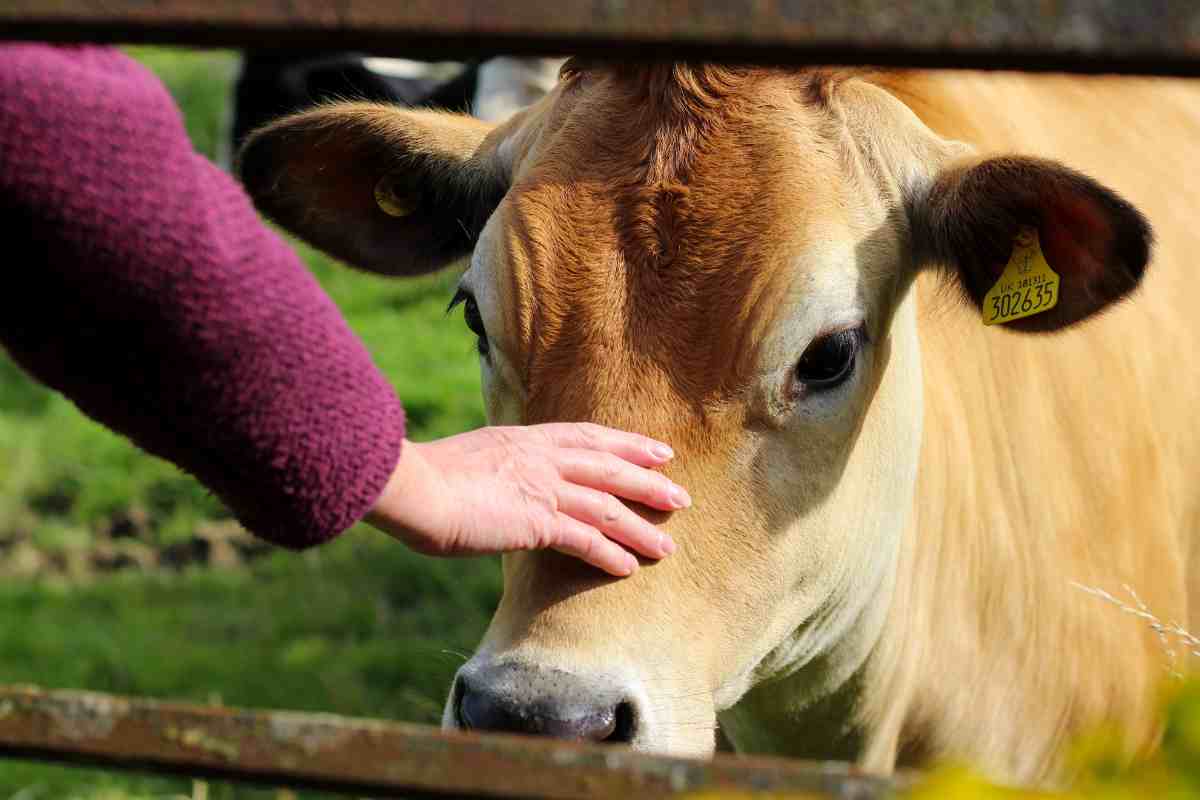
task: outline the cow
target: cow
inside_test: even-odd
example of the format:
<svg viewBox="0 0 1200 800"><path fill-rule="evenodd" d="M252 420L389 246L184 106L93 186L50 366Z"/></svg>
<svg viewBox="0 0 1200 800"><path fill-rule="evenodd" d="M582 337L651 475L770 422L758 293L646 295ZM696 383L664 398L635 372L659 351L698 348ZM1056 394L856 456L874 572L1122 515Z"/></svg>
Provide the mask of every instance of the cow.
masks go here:
<svg viewBox="0 0 1200 800"><path fill-rule="evenodd" d="M1143 622L1078 587L1118 592L1127 584L1152 613L1185 626L1200 620L1200 504L1197 497L1200 294L1185 260L1200 252L1200 191L1190 171L1200 160L1200 87L1180 80L853 69L744 67L685 62L620 64L571 59L550 94L498 127L459 115L351 102L317 107L261 129L242 152L241 177L261 211L316 246L361 269L397 276L428 272L470 258L458 288L480 348L487 419L496 425L587 420L672 441L678 456L665 471L692 491L694 508L670 514L635 508L675 537L679 552L620 581L554 551L505 555L503 597L479 649L457 673L445 710L445 725L624 743L640 750L698 757L713 753L716 727L738 751L852 761L877 774L957 757L1009 782L1058 780L1071 738L1100 724L1118 725L1127 758L1152 751L1162 733L1154 695L1169 673L1186 667Z"/></svg>

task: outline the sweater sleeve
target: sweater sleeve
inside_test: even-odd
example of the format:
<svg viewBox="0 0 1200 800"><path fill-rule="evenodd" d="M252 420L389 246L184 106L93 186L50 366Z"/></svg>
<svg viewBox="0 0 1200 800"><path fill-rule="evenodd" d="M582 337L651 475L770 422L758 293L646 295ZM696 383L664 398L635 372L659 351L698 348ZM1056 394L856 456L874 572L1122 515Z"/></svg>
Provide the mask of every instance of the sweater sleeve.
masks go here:
<svg viewBox="0 0 1200 800"><path fill-rule="evenodd" d="M260 222L247 197L232 179L193 150L173 101L155 77L131 59L108 48L0 45L0 226L4 243L4 287L0 289L0 344L33 376L66 395L85 413L190 472L226 503L249 530L284 547L305 547L333 537L365 515L380 494L399 457L405 422L399 400L332 303L286 243Z"/></svg>

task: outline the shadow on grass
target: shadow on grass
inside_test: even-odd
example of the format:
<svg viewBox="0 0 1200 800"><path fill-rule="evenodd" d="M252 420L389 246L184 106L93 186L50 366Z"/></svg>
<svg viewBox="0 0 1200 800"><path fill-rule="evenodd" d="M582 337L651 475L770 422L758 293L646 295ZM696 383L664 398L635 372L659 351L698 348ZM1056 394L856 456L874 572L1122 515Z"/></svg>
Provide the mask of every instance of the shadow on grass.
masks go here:
<svg viewBox="0 0 1200 800"><path fill-rule="evenodd" d="M0 412L28 417L38 416L45 412L53 398L53 392L35 382L13 363L4 352L0 349Z"/></svg>

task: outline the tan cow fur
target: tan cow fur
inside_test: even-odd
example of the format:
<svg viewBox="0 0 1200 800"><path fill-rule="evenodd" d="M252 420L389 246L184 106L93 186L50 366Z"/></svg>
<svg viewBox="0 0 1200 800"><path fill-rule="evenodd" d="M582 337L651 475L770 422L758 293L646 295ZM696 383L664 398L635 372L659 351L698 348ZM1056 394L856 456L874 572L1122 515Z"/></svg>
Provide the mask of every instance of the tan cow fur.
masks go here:
<svg viewBox="0 0 1200 800"><path fill-rule="evenodd" d="M405 163L403 156L379 165L353 137L380 139L397 152L436 152L444 170L505 178L512 186L483 230L462 284L476 295L493 353L483 364L488 417L495 423L588 420L645 432L671 441L679 455L668 472L692 491L695 508L661 520L680 544L679 553L620 582L553 552L505 556L505 595L475 660L529 663L623 684L640 712L636 748L695 754L710 752L716 715L738 748L819 757L850 757L879 772L944 756L970 758L1000 778L1032 782L1060 774L1064 742L1075 732L1109 721L1123 726L1131 754L1152 746L1159 734L1153 695L1172 663L1145 623L1072 586L1073 581L1118 593L1128 583L1160 618L1195 626L1198 507L1192 477L1200 443L1191 408L1200 394L1192 254L1200 252L1200 192L1190 180L1200 157L1200 89L1186 82L951 73L866 75L693 67L575 67L548 98L494 131L444 118L358 105L317 125L320 159L306 161L304 186L267 167L248 185L263 208L312 239L303 214L339 228L330 248L356 230L334 212L370 195L357 178ZM945 274L914 265L905 203L969 150L1015 152L1053 158L1096 177L1141 208L1157 229L1157 255L1143 287L1126 303L1059 334L1037 335L985 327ZM789 395L788 370L815 336L864 321L871 340L848 387L825 398ZM303 120L266 153L283 164Z"/></svg>
<svg viewBox="0 0 1200 800"><path fill-rule="evenodd" d="M843 713L863 726L848 744L872 770L948 755L970 758L1000 777L1028 781L1055 773L1067 734L1110 721L1124 725L1132 750L1145 748L1157 737L1153 695L1170 666L1163 646L1144 624L1072 586L1074 581L1120 593L1127 583L1164 619L1190 620L1186 575L1197 511L1190 471L1200 455L1189 409L1200 393L1191 347L1200 339L1187 299L1195 295L1185 257L1200 245L1189 217L1200 201L1185 178L1200 154L1200 92L1181 82L1001 75L881 76L878 82L906 101L940 135L974 144L982 153L1014 151L1056 158L1101 179L1136 202L1156 224L1160 243L1151 279L1133 302L1053 338L1023 335L982 327L977 311L956 301L939 274L923 274L917 285L925 416L915 514L903 534L894 600L863 674L828 703L809 706L810 676L760 685L726 720L732 737L755 749L814 756L846 755L835 729ZM530 269L510 298L537 297L542 334L511 345L527 359L525 420L586 418L646 430L686 443L707 429L714 438L692 448L735 451L745 420L707 425L678 407L721 393L717 386L655 387L653 368L620 370L605 348L562 342L544 328L547 317L586 330L581 320L631 302L609 284L579 285ZM645 269L635 293L654 310L654 330L685 332L658 357L693 380L736 382L738 355L750 352L754 325L726 324L722 336L704 336L714 321L752 317L772 291L762 255L711 253L695 241L674 242L692 268L734 271L723 296L701 293L709 311L673 301L662 270ZM745 242L786 241L788 214L828 213L842 205L806 158L801 208L780 210L759 165L725 151L712 199L723 206L692 229L722 252ZM558 569L526 566L547 556L509 558L510 587L496 627L534 616L549 583L565 583ZM523 231L568 216L582 253L567 263L611 252L579 221L604 217L562 195L528 211ZM563 626L578 649L579 616L647 620L640 603L586 599ZM728 541L707 548L703 557L735 574L711 582L734 587L771 580L740 560ZM717 461L680 477L734 494L727 465ZM676 535L694 546L698 527L733 514L701 505L704 523L679 521ZM607 204L618 165L593 164ZM670 137L670 157L683 160L693 131L684 129ZM572 356L569 367L539 362L543 350ZM572 398L568 374L593 376ZM589 178L574 172L560 183L576 192ZM704 197L694 171L685 196ZM572 152L595 153L590 142L570 142ZM752 604L741 623L764 623ZM695 343L711 341L717 353L695 352ZM772 144L758 142L750 155L772 153ZM556 400L546 403L541 386L555 386ZM852 81L832 89L833 96L856 90ZM824 714L836 719L830 724L803 724ZM768 80L751 97L770 99ZM510 253L507 262L519 275L522 259ZM673 421L653 419L656 409L669 410ZM507 631L498 638L509 643L522 637ZM877 142L884 152L905 143Z"/></svg>
<svg viewBox="0 0 1200 800"><path fill-rule="evenodd" d="M1193 308L1196 286L1192 261L1200 249L1200 190L1190 177L1200 158L1200 85L1182 81L951 73L908 77L899 91L937 132L991 151L1019 151L1054 157L1101 179L1143 210L1155 226L1159 245L1147 280L1134 298L1109 313L1053 337L1030 337L984 328L971 310L943 301L935 276L924 276L919 287L926 423L914 524L906 533L895 600L867 681L868 699L860 713L873 730L864 758L869 767L886 767L898 752L967 754L1001 774L1029 778L1046 775L1070 732L1104 721L1122 724L1136 748L1151 744L1158 732L1150 697L1163 680L1168 661L1162 643L1140 622L1071 586L1072 580L1123 595L1127 583L1160 618L1195 626L1200 619L1200 521L1196 481L1200 442L1193 414L1200 387L1194 349L1200 341L1200 317ZM1189 657L1176 646L1181 668Z"/></svg>

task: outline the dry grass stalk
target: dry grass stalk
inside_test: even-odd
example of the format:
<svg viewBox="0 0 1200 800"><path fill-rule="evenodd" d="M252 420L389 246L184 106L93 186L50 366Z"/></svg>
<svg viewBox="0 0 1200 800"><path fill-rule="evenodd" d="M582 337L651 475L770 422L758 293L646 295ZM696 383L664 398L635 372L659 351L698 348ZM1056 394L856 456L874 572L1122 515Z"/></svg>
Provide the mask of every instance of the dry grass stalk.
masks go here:
<svg viewBox="0 0 1200 800"><path fill-rule="evenodd" d="M1186 654L1200 659L1200 638L1187 631L1176 621L1165 623L1152 613L1133 588L1126 583L1122 587L1132 599L1132 604L1124 601L1101 589L1084 585L1073 581L1073 586L1091 595L1111 603L1124 612L1144 620L1150 629L1156 633L1168 657L1167 668L1172 677L1183 678L1183 673L1179 670L1176 647L1181 647Z"/></svg>

